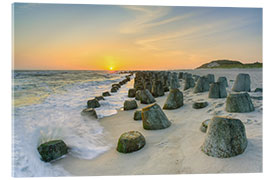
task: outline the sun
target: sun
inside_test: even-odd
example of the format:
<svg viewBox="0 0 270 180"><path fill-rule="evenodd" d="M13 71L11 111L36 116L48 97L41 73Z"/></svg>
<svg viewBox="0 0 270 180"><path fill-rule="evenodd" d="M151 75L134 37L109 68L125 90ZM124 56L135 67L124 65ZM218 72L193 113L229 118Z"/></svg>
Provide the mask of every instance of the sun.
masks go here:
<svg viewBox="0 0 270 180"><path fill-rule="evenodd" d="M113 70L113 67L109 67L110 70Z"/></svg>

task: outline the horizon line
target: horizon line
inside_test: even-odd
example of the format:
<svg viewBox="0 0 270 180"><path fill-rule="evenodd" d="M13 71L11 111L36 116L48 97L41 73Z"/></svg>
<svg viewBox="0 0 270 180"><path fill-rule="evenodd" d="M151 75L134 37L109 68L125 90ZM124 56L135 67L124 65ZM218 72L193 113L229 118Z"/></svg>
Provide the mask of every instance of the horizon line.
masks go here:
<svg viewBox="0 0 270 180"><path fill-rule="evenodd" d="M132 69L121 69L117 70L101 69L15 69L13 66L11 70L14 71L107 71L111 72L120 71L160 71L177 70L194 70L203 65L206 64L216 61L228 60L231 61L237 61L243 64L247 64L262 63L263 65L263 61L261 62L257 60L253 61L255 62L248 63L244 63L240 60L222 59L218 59L205 63L204 63L197 67L193 68L188 68L166 69Z"/></svg>
<svg viewBox="0 0 270 180"><path fill-rule="evenodd" d="M112 71L110 72L119 71L160 71L177 70L193 70L197 68L184 68L182 69L133 69L135 70L129 69L113 70L104 69L104 70L87 69L12 69L12 71Z"/></svg>

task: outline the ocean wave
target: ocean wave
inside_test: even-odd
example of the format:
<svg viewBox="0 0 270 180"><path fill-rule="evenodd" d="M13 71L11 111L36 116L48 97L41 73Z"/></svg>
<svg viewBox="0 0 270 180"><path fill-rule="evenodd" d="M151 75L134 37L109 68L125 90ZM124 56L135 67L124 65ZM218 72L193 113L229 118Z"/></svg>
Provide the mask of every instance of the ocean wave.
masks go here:
<svg viewBox="0 0 270 180"><path fill-rule="evenodd" d="M36 103L32 102L26 105L19 106L15 106L13 112L13 176L18 177L47 176L65 176L69 174L62 167L41 161L37 148L39 144L50 140L61 139L67 144L70 149L69 155L79 158L86 159L91 159L107 151L110 147L109 143L105 142L104 135L106 133L97 120L90 119L79 114L86 106L87 100L100 95L105 91L109 90L112 84L118 82L124 78L124 75L113 74L109 74L110 78L97 79L95 80L86 78L73 80L66 79L55 85L55 82L51 84L53 78L47 76L47 81L41 82L37 85L44 88L31 88L26 91L33 91L40 96L42 92L48 93L46 97ZM127 98L127 92L129 87L125 85L116 93L112 93L113 96L105 97L106 101L101 101L101 107L96 109L99 118L115 114L119 108L123 105L123 100ZM25 89L16 86L15 91L19 92L23 94ZM22 97L14 96L15 100ZM78 78L84 75L77 75ZM29 84L31 87L34 83ZM74 71L72 75L74 79Z"/></svg>

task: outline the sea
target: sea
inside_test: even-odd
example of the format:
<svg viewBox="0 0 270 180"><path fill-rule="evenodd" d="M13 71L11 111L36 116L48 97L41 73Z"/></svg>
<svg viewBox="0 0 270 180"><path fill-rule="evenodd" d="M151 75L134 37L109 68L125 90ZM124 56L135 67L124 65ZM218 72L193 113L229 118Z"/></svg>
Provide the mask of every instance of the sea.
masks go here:
<svg viewBox="0 0 270 180"><path fill-rule="evenodd" d="M128 99L127 95L128 89L134 85L130 82L122 86L117 93L113 93L100 102L101 106L96 109L98 119L86 117L80 114L83 109L87 107L87 100L103 94L101 92L110 91L112 83L117 83L124 79L127 74L121 74L109 71L40 71L30 70L32 71L14 70L12 76L13 83L12 88L13 99L12 122L12 139L13 137L12 148L12 173L14 177L25 177L64 176L71 175L62 168L62 167L41 161L37 148L42 143L52 140L60 139L64 141L70 149L69 155L83 159L90 159L94 158L110 149L110 143L105 141L103 128L98 121L104 117L114 115L123 106L123 102Z"/></svg>

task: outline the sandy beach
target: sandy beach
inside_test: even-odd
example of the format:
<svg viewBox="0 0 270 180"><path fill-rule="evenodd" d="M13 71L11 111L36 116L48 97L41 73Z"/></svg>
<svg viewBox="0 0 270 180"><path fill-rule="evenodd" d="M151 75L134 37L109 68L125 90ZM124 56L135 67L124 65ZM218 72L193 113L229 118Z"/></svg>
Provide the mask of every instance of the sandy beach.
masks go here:
<svg viewBox="0 0 270 180"><path fill-rule="evenodd" d="M181 87L180 88L184 95L184 106L174 110L163 110L167 117L172 123L171 127L161 130L147 130L143 129L142 122L133 120L133 115L135 110L123 111L121 108L116 115L115 115L98 120L104 128L106 140L111 147L107 152L91 160L86 160L73 157L69 155L66 157L54 163L54 167L60 165L72 175L77 176L106 175L141 175L174 174L186 174L225 173L251 173L262 172L262 100L252 99L256 111L248 113L229 113L225 111L225 106L226 98L216 99L212 99L208 98L208 92L193 94L193 88L183 91L184 80L180 80ZM245 126L248 141L248 145L244 153L234 157L222 159L208 156L199 149L204 140L206 134L200 131L200 127L202 122L207 119L211 119L214 115L234 117L241 120ZM141 132L144 136L146 140L146 144L141 150L131 153L123 154L116 151L117 141L121 134L133 130ZM256 73L250 72L252 92L257 87L262 87L262 71L260 70ZM229 85L226 92L229 94L235 78L239 71L233 71L226 74ZM198 100L205 100L210 104L206 107L201 109L192 109L192 103ZM158 104L162 107L167 97L168 93L167 91L164 96L155 98ZM222 72L216 70L214 72L216 80ZM251 92L250 96L262 96L261 92L257 93ZM137 101L138 107L140 109L146 106ZM127 84L127 86L132 86L134 79ZM203 74L208 71L200 73ZM88 121L95 121L90 119Z"/></svg>

